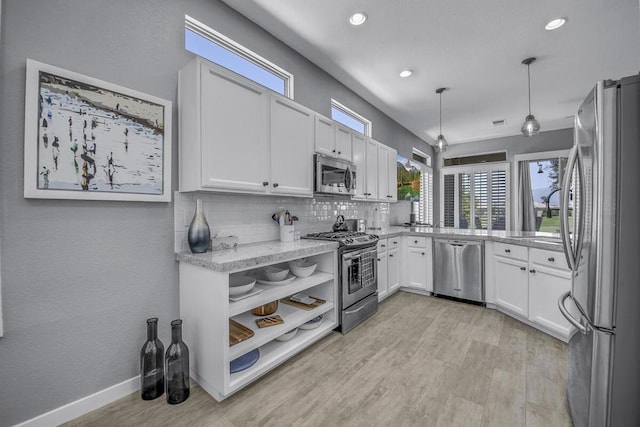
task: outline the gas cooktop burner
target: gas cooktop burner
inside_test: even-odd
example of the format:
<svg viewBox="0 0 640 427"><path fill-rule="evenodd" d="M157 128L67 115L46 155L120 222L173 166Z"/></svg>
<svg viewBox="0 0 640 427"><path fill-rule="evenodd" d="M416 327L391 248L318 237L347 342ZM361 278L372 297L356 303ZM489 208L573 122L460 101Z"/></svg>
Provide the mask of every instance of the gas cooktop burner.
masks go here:
<svg viewBox="0 0 640 427"><path fill-rule="evenodd" d="M379 239L377 235L364 233L365 232L339 231L334 232L328 232L310 233L301 238L308 239L336 241L342 246L353 247L370 246L375 245Z"/></svg>

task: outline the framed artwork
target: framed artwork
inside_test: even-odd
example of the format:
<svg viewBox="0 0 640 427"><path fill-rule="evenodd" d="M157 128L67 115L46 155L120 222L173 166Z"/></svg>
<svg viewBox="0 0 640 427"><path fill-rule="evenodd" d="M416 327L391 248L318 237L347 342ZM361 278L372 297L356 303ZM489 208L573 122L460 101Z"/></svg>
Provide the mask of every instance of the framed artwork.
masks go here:
<svg viewBox="0 0 640 427"><path fill-rule="evenodd" d="M171 102L110 83L28 59L26 70L24 186L24 198L171 202Z"/></svg>

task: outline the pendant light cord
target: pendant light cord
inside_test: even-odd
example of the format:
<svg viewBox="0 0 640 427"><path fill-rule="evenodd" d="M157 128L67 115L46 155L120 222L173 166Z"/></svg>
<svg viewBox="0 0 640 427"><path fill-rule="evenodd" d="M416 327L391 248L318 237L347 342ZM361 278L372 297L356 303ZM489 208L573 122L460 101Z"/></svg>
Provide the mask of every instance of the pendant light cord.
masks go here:
<svg viewBox="0 0 640 427"><path fill-rule="evenodd" d="M442 92L440 92L440 110L439 127L439 134L442 135L441 127L442 117Z"/></svg>
<svg viewBox="0 0 640 427"><path fill-rule="evenodd" d="M527 64L528 76L528 103L529 115L531 115L531 94L530 75L530 64Z"/></svg>

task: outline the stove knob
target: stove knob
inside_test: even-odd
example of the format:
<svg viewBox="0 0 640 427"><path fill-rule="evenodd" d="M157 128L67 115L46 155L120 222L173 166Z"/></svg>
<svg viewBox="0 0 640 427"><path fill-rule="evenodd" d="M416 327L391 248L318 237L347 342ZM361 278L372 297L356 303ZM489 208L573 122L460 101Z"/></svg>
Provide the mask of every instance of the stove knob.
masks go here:
<svg viewBox="0 0 640 427"><path fill-rule="evenodd" d="M345 241L350 244L351 243L353 243L353 239L351 238L347 238Z"/></svg>

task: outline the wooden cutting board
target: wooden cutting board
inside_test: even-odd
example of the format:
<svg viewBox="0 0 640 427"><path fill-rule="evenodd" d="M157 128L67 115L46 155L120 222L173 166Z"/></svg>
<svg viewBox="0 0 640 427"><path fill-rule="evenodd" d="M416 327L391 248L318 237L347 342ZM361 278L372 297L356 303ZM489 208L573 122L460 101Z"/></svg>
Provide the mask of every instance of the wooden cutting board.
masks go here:
<svg viewBox="0 0 640 427"><path fill-rule="evenodd" d="M259 328L263 328L271 326L275 326L279 324L283 324L284 322L280 315L273 315L275 316L270 316L259 319L256 319L256 323Z"/></svg>
<svg viewBox="0 0 640 427"><path fill-rule="evenodd" d="M229 345L232 346L250 338L254 336L254 332L250 329L239 323L229 318Z"/></svg>
<svg viewBox="0 0 640 427"><path fill-rule="evenodd" d="M317 307L325 303L326 301L322 299L311 296L310 297L315 299L316 301L314 303L310 304L305 304L295 301L291 300L290 297L286 298L280 300L280 302L299 308L306 310L312 310Z"/></svg>

